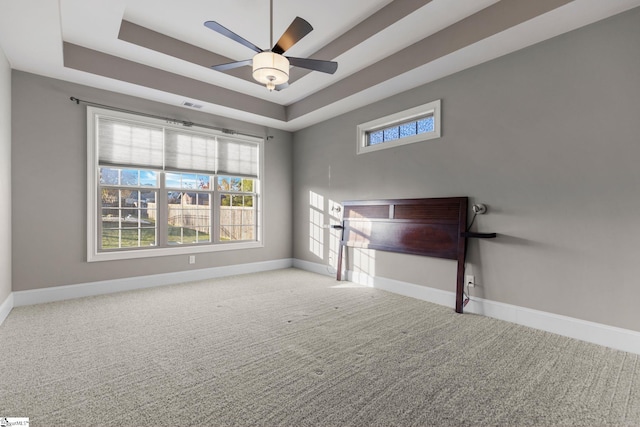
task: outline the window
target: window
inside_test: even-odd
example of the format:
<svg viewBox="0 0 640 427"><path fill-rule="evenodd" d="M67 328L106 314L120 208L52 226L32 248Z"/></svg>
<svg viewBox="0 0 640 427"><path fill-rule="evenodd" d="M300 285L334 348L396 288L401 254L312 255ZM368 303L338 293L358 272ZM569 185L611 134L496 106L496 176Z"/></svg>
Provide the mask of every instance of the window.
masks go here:
<svg viewBox="0 0 640 427"><path fill-rule="evenodd" d="M165 123L159 120L96 108L88 107L88 261L96 261L261 247L260 213L261 197L260 189L263 139L239 136L201 128L187 128Z"/></svg>
<svg viewBox="0 0 640 427"><path fill-rule="evenodd" d="M361 154L427 140L440 137L440 114L441 104L440 99L429 103L385 117L361 124L357 127L358 135L357 153Z"/></svg>

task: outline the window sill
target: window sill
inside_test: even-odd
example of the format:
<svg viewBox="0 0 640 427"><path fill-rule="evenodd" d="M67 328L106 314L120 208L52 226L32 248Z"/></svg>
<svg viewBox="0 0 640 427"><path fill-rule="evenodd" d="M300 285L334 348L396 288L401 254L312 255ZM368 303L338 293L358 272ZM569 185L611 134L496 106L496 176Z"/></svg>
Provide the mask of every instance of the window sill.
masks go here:
<svg viewBox="0 0 640 427"><path fill-rule="evenodd" d="M95 262L145 258L180 255L193 254L224 251L251 249L264 247L264 243L251 241L252 242L222 243L211 245L194 245L165 248L143 249L137 249L107 252L89 251L87 255L87 262Z"/></svg>

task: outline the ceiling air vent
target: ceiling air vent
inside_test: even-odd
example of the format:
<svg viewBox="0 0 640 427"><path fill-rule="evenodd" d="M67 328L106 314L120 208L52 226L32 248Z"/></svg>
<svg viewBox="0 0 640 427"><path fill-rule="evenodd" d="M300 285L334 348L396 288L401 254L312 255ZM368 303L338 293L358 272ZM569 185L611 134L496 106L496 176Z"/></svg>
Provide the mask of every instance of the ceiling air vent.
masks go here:
<svg viewBox="0 0 640 427"><path fill-rule="evenodd" d="M203 105L194 103L189 101L185 101L181 104L184 106L192 108L199 109L203 108Z"/></svg>

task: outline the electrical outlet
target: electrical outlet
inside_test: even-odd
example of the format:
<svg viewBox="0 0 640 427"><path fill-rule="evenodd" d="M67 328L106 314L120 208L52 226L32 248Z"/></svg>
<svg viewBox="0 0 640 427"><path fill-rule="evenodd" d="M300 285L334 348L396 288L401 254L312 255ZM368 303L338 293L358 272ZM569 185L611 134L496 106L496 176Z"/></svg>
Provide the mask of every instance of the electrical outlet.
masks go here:
<svg viewBox="0 0 640 427"><path fill-rule="evenodd" d="M189 258L189 264L195 264L196 260L195 257L196 259L195 255L190 255Z"/></svg>
<svg viewBox="0 0 640 427"><path fill-rule="evenodd" d="M465 284L466 286L471 287L475 287L475 279L474 275L466 275Z"/></svg>

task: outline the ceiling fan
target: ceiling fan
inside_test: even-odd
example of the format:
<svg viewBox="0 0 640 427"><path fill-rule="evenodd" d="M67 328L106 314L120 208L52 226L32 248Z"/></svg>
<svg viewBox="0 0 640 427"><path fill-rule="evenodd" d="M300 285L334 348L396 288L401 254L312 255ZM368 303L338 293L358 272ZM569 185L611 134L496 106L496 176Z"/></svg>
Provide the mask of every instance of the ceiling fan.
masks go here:
<svg viewBox="0 0 640 427"><path fill-rule="evenodd" d="M273 47L269 50L264 50L231 31L215 21L207 21L203 24L208 28L245 46L258 53L251 59L211 66L211 68L218 71L224 71L244 66L252 66L252 75L255 80L265 85L269 91L282 89L288 86L289 72L290 65L330 74L334 74L338 66L337 62L305 58L287 57L283 55L290 48L314 29L304 18L296 17L278 41L273 45L273 0L270 0L270 43Z"/></svg>

